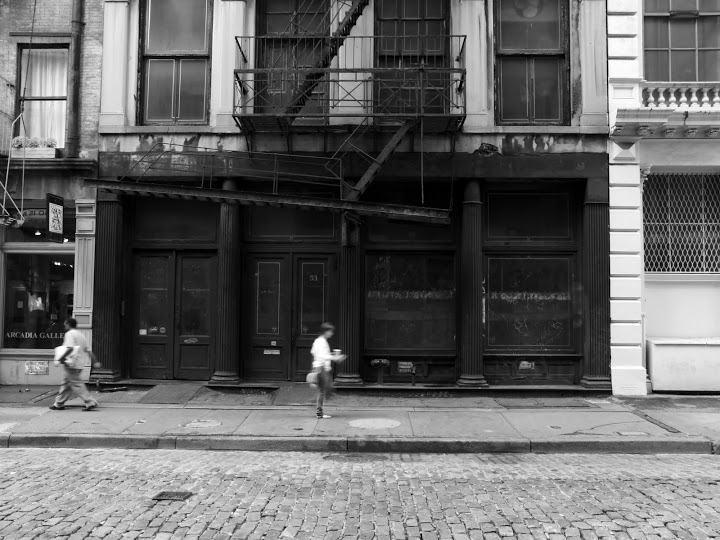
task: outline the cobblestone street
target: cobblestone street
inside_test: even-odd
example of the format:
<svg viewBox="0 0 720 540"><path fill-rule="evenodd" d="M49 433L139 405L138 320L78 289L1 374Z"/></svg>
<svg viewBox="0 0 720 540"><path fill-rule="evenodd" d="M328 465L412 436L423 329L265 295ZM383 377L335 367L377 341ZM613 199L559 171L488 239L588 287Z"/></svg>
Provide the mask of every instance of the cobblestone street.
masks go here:
<svg viewBox="0 0 720 540"><path fill-rule="evenodd" d="M172 539L286 538L327 539L351 538L480 539L560 539L564 538L699 539L720 536L720 460L714 456L550 455L402 455L163 451L141 451L49 449L8 449L0 452L0 537L6 540L27 539L139 538ZM184 502L151 500L159 491L189 490L194 494Z"/></svg>

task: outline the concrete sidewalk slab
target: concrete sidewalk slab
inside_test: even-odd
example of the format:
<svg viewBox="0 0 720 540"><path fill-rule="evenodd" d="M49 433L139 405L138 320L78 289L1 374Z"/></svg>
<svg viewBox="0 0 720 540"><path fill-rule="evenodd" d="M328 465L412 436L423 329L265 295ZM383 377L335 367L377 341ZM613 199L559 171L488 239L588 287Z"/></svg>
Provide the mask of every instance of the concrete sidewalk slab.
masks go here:
<svg viewBox="0 0 720 540"><path fill-rule="evenodd" d="M369 437L410 437L414 435L407 412L385 411L374 411L370 412L345 410L345 411L334 411L331 419L318 420L313 435L326 436Z"/></svg>
<svg viewBox="0 0 720 540"><path fill-rule="evenodd" d="M239 436L263 436L306 437L313 433L318 422L314 415L314 411L306 410L284 410L280 411L254 410L233 434Z"/></svg>
<svg viewBox="0 0 720 540"><path fill-rule="evenodd" d="M185 425L198 419L202 414L202 410L178 408L180 409L130 409L134 411L142 411L141 416L133 415L136 420L124 430L124 433L135 435L162 435L172 430L180 429ZM106 407L98 410L98 412L103 412L110 409ZM127 412L128 409L121 409Z"/></svg>
<svg viewBox="0 0 720 540"><path fill-rule="evenodd" d="M523 435L505 419L501 414L493 412L478 412L456 411L450 413L435 411L431 412L417 411L409 414L414 436L418 437L453 438L463 439L494 440L501 438L514 439L523 439Z"/></svg>
<svg viewBox="0 0 720 540"><path fill-rule="evenodd" d="M720 441L720 411L712 412L706 410L692 411L676 411L650 410L645 413L652 418L670 426L686 434L693 435L702 436L714 441Z"/></svg>
<svg viewBox="0 0 720 540"><path fill-rule="evenodd" d="M107 408L86 412L79 407L67 408L61 411L51 411L46 409L46 413L38 416L14 428L11 432L19 434L53 434L57 433L70 434L80 433L89 434L121 434L143 416L143 411L135 409L111 409Z"/></svg>
<svg viewBox="0 0 720 540"><path fill-rule="evenodd" d="M206 410L198 409L194 419L179 427L170 429L163 433L166 435L193 436L230 435L234 433L238 428L248 417L252 412L248 410Z"/></svg>
<svg viewBox="0 0 720 540"><path fill-rule="evenodd" d="M595 436L600 437L624 435L628 437L643 438L651 436L661 437L671 435L669 432L629 412L575 410L571 411L544 410L528 411L512 410L501 413L506 420L515 428L526 437L543 440L574 436Z"/></svg>
<svg viewBox="0 0 720 540"><path fill-rule="evenodd" d="M57 393L58 389L58 386L37 385L38 386L0 386L0 404L24 404L30 402L47 393Z"/></svg>

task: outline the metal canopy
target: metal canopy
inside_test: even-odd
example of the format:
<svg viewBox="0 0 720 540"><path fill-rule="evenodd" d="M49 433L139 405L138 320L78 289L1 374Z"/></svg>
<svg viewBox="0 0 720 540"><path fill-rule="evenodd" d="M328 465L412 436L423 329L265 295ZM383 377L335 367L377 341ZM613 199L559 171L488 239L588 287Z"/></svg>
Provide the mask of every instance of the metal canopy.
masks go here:
<svg viewBox="0 0 720 540"><path fill-rule="evenodd" d="M352 212L362 215L447 224L451 223L449 210L379 203L296 196L190 187L182 187L149 183L108 181L85 179L85 185L99 189L110 193L163 198L169 198L262 206L289 207L310 210L338 212Z"/></svg>

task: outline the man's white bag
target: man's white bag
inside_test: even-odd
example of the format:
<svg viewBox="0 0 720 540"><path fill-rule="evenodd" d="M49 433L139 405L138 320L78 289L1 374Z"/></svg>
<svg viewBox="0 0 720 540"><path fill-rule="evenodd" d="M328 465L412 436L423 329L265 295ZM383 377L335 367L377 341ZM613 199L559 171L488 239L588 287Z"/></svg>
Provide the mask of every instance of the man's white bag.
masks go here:
<svg viewBox="0 0 720 540"><path fill-rule="evenodd" d="M54 365L60 365L60 361L64 355L67 351L69 347L61 345L54 349ZM65 358L65 364L69 367L73 367L76 356L79 351L81 347L79 346L72 347L73 351Z"/></svg>

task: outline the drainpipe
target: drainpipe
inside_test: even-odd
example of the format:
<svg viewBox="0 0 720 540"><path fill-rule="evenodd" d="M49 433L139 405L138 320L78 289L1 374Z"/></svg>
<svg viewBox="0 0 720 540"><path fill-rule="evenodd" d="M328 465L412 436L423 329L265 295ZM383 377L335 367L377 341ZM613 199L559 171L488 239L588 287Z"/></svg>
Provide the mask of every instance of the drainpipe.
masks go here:
<svg viewBox="0 0 720 540"><path fill-rule="evenodd" d="M79 116L80 72L81 50L81 38L82 28L84 24L83 19L83 0L73 0L72 10L71 33L69 68L70 73L68 90L66 150L68 158L77 158L79 155Z"/></svg>

